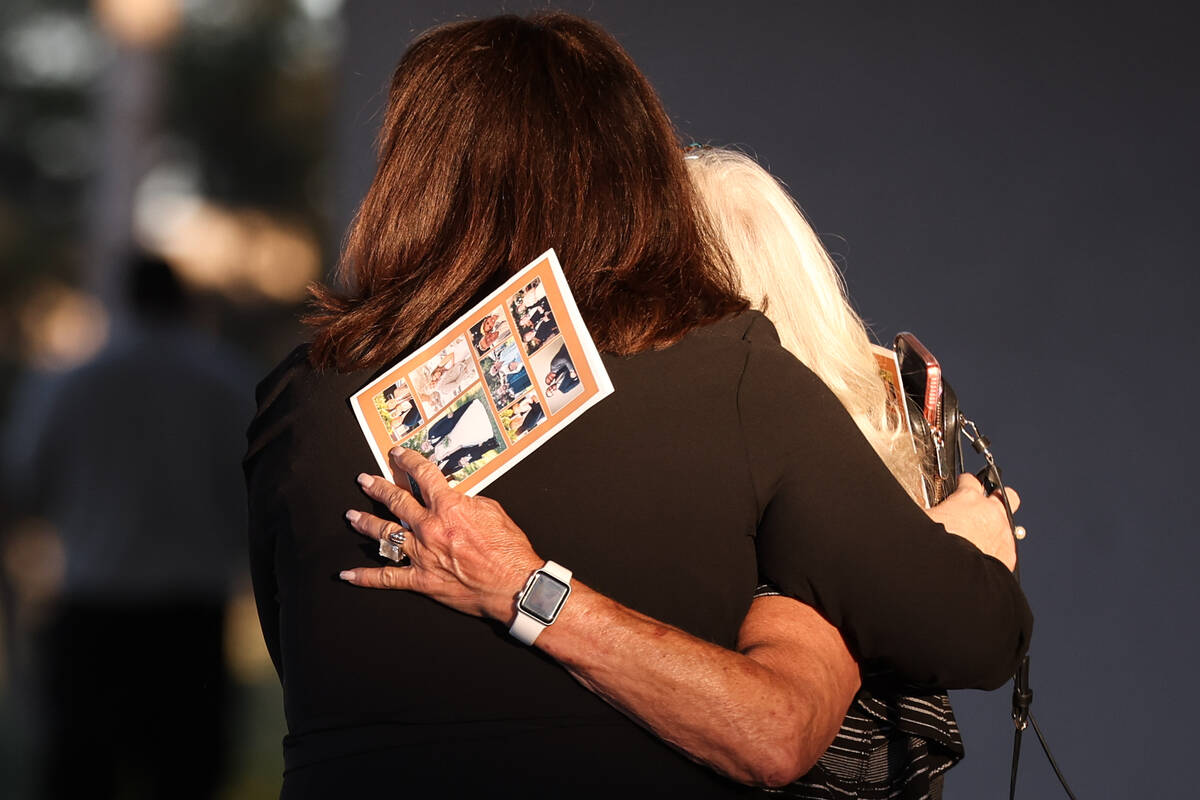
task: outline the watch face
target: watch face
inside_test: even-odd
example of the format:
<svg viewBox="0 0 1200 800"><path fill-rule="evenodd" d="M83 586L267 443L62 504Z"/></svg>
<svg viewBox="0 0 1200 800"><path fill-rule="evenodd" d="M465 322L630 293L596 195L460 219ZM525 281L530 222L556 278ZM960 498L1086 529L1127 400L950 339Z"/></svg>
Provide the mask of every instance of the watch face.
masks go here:
<svg viewBox="0 0 1200 800"><path fill-rule="evenodd" d="M544 572L537 572L528 588L520 599L519 609L547 625L553 622L570 592L570 586Z"/></svg>

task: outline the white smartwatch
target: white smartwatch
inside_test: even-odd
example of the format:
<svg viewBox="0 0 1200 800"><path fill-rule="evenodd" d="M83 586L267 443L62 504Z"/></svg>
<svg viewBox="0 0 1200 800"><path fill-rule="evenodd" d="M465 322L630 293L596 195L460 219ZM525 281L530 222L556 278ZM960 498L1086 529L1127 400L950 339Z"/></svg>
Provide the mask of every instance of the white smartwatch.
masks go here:
<svg viewBox="0 0 1200 800"><path fill-rule="evenodd" d="M509 630L510 634L526 645L532 645L544 629L555 621L571 591L572 571L552 561L548 561L532 574L517 598L517 614Z"/></svg>

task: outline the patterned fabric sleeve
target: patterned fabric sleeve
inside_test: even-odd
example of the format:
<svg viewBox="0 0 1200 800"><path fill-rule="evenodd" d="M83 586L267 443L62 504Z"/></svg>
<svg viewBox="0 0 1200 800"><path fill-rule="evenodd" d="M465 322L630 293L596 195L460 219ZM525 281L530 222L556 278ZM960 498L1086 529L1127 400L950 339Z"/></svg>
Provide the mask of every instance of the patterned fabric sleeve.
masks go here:
<svg viewBox="0 0 1200 800"><path fill-rule="evenodd" d="M947 694L924 692L909 694L891 685L886 673L863 676L863 687L855 698L833 742L814 767L797 781L783 788L761 790L766 794L810 800L937 800L941 798L945 772L963 757L963 744ZM783 595L774 585L762 584L755 592L755 597Z"/></svg>

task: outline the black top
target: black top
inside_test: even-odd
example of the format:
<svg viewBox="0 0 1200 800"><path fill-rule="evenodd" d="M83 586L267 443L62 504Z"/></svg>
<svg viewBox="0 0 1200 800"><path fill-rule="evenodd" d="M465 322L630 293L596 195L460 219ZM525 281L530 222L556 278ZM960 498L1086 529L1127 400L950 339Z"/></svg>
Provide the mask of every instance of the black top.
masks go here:
<svg viewBox="0 0 1200 800"><path fill-rule="evenodd" d="M815 606L840 629L863 665L890 668L907 680L946 687L996 687L1007 679L1027 645L1033 620L1019 588L1005 566L929 520L896 483L832 393L778 343L773 328L761 313L749 312L694 332L671 347L627 357L603 357L616 391L486 489L523 529L538 554L569 567L582 582L628 606L730 649L760 578ZM501 626L459 614L416 594L360 589L338 581L339 569L379 563L372 545L343 523L344 510L365 507L354 476L378 470L346 399L374 376L313 371L300 348L261 383L245 466L249 490L251 565L264 634L283 683L289 734L285 741L285 797L319 796L323 786L343 794L361 787L438 787L462 781L568 791L624 785L687 791L689 797L737 795L741 788L674 753L579 685L552 660L508 637Z"/></svg>

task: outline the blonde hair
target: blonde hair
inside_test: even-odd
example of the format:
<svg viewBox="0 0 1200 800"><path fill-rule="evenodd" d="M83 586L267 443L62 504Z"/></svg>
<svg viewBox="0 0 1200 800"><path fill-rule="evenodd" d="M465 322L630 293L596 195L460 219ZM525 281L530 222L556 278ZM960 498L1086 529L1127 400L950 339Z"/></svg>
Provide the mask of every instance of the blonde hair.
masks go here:
<svg viewBox="0 0 1200 800"><path fill-rule="evenodd" d="M743 293L773 322L779 333L782 345L821 378L836 395L885 464L914 500L922 504L921 465L909 433L888 409L888 393L873 354L866 326L848 302L842 276L793 199L765 169L743 153L715 148L699 148L689 151L686 164L711 222L740 273Z"/></svg>

